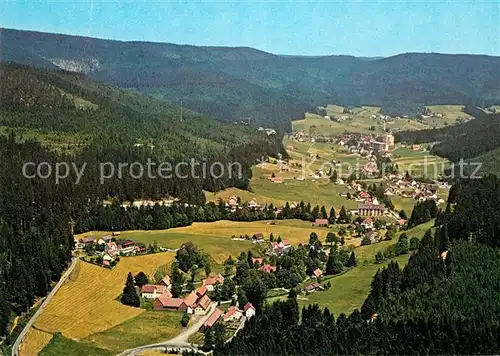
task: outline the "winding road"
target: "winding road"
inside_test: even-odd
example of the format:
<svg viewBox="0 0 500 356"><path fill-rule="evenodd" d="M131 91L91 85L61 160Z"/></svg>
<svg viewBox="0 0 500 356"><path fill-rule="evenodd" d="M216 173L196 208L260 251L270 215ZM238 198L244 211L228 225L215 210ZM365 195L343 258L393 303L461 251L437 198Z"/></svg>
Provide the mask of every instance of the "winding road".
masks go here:
<svg viewBox="0 0 500 356"><path fill-rule="evenodd" d="M47 296L39 308L36 312L31 318L21 332L15 342L12 348L12 356L19 356L19 351L20 345L24 339L28 331L32 326L35 322L39 315L42 313L53 297L60 288L71 274L76 266L78 259L72 256L72 260L70 265L61 277L59 281Z"/></svg>

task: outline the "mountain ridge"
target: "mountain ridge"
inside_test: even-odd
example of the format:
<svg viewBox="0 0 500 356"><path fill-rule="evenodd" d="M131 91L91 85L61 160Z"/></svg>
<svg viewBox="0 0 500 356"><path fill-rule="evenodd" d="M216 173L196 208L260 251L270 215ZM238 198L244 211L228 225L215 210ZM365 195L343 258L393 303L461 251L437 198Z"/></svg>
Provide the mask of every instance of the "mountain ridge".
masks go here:
<svg viewBox="0 0 500 356"><path fill-rule="evenodd" d="M30 31L0 29L0 56L1 60L49 68L59 67L85 72L90 78L140 92L176 105L180 103L211 118L235 122L248 117L257 125L274 127L284 131L291 131L291 120L302 119L305 111L315 111L318 105L332 103L347 106L370 105L381 106L386 114L411 114L420 112L424 105L451 104L467 104L485 106L500 104L500 57L483 55L420 53L406 53L379 59L367 59L344 55L316 56L298 56L278 55L247 47L215 47L139 41L124 41Z"/></svg>

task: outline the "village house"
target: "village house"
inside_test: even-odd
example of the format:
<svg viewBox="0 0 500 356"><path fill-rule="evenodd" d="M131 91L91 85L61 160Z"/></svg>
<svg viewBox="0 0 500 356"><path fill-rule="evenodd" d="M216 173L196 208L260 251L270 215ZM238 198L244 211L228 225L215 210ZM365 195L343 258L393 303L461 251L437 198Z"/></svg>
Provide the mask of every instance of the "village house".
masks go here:
<svg viewBox="0 0 500 356"><path fill-rule="evenodd" d="M127 255L135 253L137 249L137 247L134 242L135 241L129 240L119 240L121 241L116 241L118 248L119 253L123 255Z"/></svg>
<svg viewBox="0 0 500 356"><path fill-rule="evenodd" d="M238 200L236 196L231 196L227 202L226 203L226 207L234 208L234 209L238 207Z"/></svg>
<svg viewBox="0 0 500 356"><path fill-rule="evenodd" d="M309 284L304 287L303 291L308 294L313 292L317 290L323 290L324 288L320 283L316 282Z"/></svg>
<svg viewBox="0 0 500 356"><path fill-rule="evenodd" d="M329 225L328 219L315 219L315 222L311 225L314 227L328 227Z"/></svg>
<svg viewBox="0 0 500 356"><path fill-rule="evenodd" d="M373 219L369 218L366 218L361 224L364 228L368 230L373 229L374 225L373 224Z"/></svg>
<svg viewBox="0 0 500 356"><path fill-rule="evenodd" d="M96 237L94 236L88 236L79 240L80 243L82 248L83 248L88 245L92 244L96 242Z"/></svg>
<svg viewBox="0 0 500 356"><path fill-rule="evenodd" d="M236 320L240 320L243 315L242 311L240 310L235 306L231 306L228 310L224 315L223 318L225 322L233 321Z"/></svg>
<svg viewBox="0 0 500 356"><path fill-rule="evenodd" d="M180 298L175 298L169 297L166 293L162 295L155 299L153 306L154 309L159 311L164 310L175 311L179 311L183 312L187 310L188 307L185 302L184 299Z"/></svg>
<svg viewBox="0 0 500 356"><path fill-rule="evenodd" d="M206 285L202 285L202 286L196 289L195 292L198 298L204 297L208 290L208 289Z"/></svg>
<svg viewBox="0 0 500 356"><path fill-rule="evenodd" d="M160 296L164 294L166 294L172 297L171 293L170 293L164 285L151 285L147 284L141 287L141 297L147 299L155 299Z"/></svg>
<svg viewBox="0 0 500 356"><path fill-rule="evenodd" d="M205 295L201 297L197 303L194 309L194 314L197 315L204 315L207 313L211 303L211 299L206 295Z"/></svg>
<svg viewBox="0 0 500 356"><path fill-rule="evenodd" d="M313 273L311 277L316 278L320 278L323 274L324 273L320 270L322 269L317 268L317 269L313 271Z"/></svg>
<svg viewBox="0 0 500 356"><path fill-rule="evenodd" d="M288 252L291 248L291 244L288 240L284 240L279 243L273 241L270 245L270 250L269 252L274 255L281 255Z"/></svg>
<svg viewBox="0 0 500 356"><path fill-rule="evenodd" d="M275 272L277 268L276 266L272 266L268 264L265 264L258 269L267 273L274 272Z"/></svg>
<svg viewBox="0 0 500 356"><path fill-rule="evenodd" d="M224 277L220 274L219 274L214 277L210 277L206 279L203 280L203 285L206 287L207 291L212 291L214 290L216 285L219 284L223 284L224 282Z"/></svg>
<svg viewBox="0 0 500 356"><path fill-rule="evenodd" d="M246 303L243 309L246 317L248 320L256 314L256 310L252 304L251 303L247 303L247 305Z"/></svg>
<svg viewBox="0 0 500 356"><path fill-rule="evenodd" d="M260 205L257 203L255 199L253 199L248 203L248 207L251 209L256 209L260 208Z"/></svg>
<svg viewBox="0 0 500 356"><path fill-rule="evenodd" d="M187 295L184 299L184 301L187 306L187 313L190 314L194 314L195 309L196 307L196 303L199 297L197 293L194 291L191 292L191 293Z"/></svg>
<svg viewBox="0 0 500 356"><path fill-rule="evenodd" d="M264 242L264 237L263 233L255 233L252 237L253 242L255 243L259 243Z"/></svg>
<svg viewBox="0 0 500 356"><path fill-rule="evenodd" d="M166 275L166 276L162 278L162 279L158 284L165 286L168 291L170 291L171 287L171 281L170 276Z"/></svg>
<svg viewBox="0 0 500 356"><path fill-rule="evenodd" d="M200 332L204 333L207 329L209 329L214 326L224 313L221 309L216 308L214 311L208 318L200 328L199 331Z"/></svg>

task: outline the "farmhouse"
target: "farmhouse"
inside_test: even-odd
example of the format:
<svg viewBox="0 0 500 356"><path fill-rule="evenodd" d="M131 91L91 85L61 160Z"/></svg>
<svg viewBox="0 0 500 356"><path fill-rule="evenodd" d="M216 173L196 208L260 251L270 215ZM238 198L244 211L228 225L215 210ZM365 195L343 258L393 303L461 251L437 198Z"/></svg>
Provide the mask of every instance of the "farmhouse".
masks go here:
<svg viewBox="0 0 500 356"><path fill-rule="evenodd" d="M255 243L259 243L264 241L264 237L263 233L255 233L252 237L253 242Z"/></svg>
<svg viewBox="0 0 500 356"><path fill-rule="evenodd" d="M89 236L79 240L80 243L84 246L91 244L96 242L96 237L94 236Z"/></svg>
<svg viewBox="0 0 500 356"><path fill-rule="evenodd" d="M171 288L171 283L170 276L166 275L159 283L160 285L164 285L167 289L168 290L172 289Z"/></svg>
<svg viewBox="0 0 500 356"><path fill-rule="evenodd" d="M170 293L164 285L150 285L148 284L141 287L141 294L142 298L149 299L155 299L160 296L164 294L166 294L172 297L171 293Z"/></svg>
<svg viewBox="0 0 500 356"><path fill-rule="evenodd" d="M213 313L212 313L201 327L200 326L199 332L206 332L204 331L210 328L213 327L224 313L221 309L216 308Z"/></svg>
<svg viewBox="0 0 500 356"><path fill-rule="evenodd" d="M194 314L197 315L202 315L206 314L209 308L211 303L211 299L206 295L204 295L204 296L200 298L196 305L194 309Z"/></svg>
<svg viewBox="0 0 500 356"><path fill-rule="evenodd" d="M154 300L153 309L158 310L182 311L186 311L188 307L185 302L184 299L180 298L172 298L167 295L168 294L164 294Z"/></svg>
<svg viewBox="0 0 500 356"><path fill-rule="evenodd" d="M232 305L224 315L224 317L223 317L225 322L229 321L240 320L243 315L242 311L240 311L237 307L233 306Z"/></svg>
<svg viewBox="0 0 500 356"><path fill-rule="evenodd" d="M324 289L322 285L319 283L315 282L305 286L303 290L303 291L307 293L311 293L317 290L322 290Z"/></svg>
<svg viewBox="0 0 500 356"><path fill-rule="evenodd" d="M246 317L248 320L256 314L256 310L251 303L246 303L243 309Z"/></svg>
<svg viewBox="0 0 500 356"><path fill-rule="evenodd" d="M328 227L329 225L328 219L316 219L314 223L313 222L313 227Z"/></svg>
<svg viewBox="0 0 500 356"><path fill-rule="evenodd" d="M184 298L184 302L187 307L187 313L189 314L204 315L208 310L211 302L210 298L206 295L207 287L203 285L203 286L199 288L192 292Z"/></svg>
<svg viewBox="0 0 500 356"><path fill-rule="evenodd" d="M222 284L224 281L224 277L220 274L216 275L218 276L208 278L203 280L203 284L206 288L209 291L213 291L215 287L215 285L220 284Z"/></svg>
<svg viewBox="0 0 500 356"><path fill-rule="evenodd" d="M130 240L117 240L116 243L118 247L118 252L119 250L120 254L126 255L135 253L137 249L137 245L136 247L134 241Z"/></svg>

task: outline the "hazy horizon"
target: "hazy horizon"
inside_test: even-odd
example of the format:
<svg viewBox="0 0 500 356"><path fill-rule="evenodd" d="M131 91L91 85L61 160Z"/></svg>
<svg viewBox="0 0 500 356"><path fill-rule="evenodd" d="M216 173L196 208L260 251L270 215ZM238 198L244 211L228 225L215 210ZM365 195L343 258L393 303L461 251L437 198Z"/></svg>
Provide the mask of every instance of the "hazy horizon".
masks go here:
<svg viewBox="0 0 500 356"><path fill-rule="evenodd" d="M3 27L21 30L45 32L122 41L170 43L198 46L237 47L248 47L279 55L308 56L349 55L360 57L388 57L403 53L424 53L500 55L500 44L499 3L495 1L458 2L440 1L375 2L371 1L339 2L291 2L277 1L268 3L256 2L223 3L202 1L197 3L166 1L153 3L121 1L111 3L104 1L91 0L83 2L48 2L44 3L13 1L3 3L0 18Z"/></svg>
<svg viewBox="0 0 500 356"><path fill-rule="evenodd" d="M226 45L202 45L190 43L182 43L141 40L126 40L93 36L75 34L58 32L52 32L30 29L6 27L0 26L0 29L29 32L35 32L48 34L68 36L85 38L89 38L97 40L122 42L123 43L148 43L167 44L183 46L201 47L226 48L247 48L267 53L278 56L289 57L313 57L320 58L318 57L339 56L354 57L360 59L372 60L381 59L407 54L431 54L454 55L472 55L481 56L500 57L500 54L498 55L462 52L451 53L441 52L420 52L414 51L395 53L388 56L359 56L348 53L330 53L314 55L300 54L276 53L270 52L259 48L239 45L230 46ZM0 39L0 47L1 45L1 37Z"/></svg>

